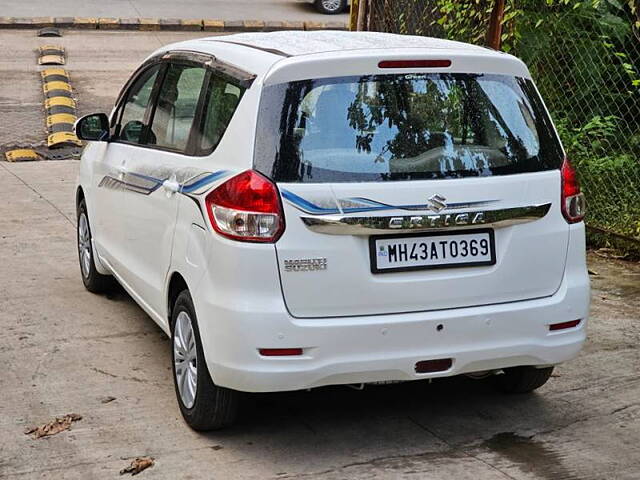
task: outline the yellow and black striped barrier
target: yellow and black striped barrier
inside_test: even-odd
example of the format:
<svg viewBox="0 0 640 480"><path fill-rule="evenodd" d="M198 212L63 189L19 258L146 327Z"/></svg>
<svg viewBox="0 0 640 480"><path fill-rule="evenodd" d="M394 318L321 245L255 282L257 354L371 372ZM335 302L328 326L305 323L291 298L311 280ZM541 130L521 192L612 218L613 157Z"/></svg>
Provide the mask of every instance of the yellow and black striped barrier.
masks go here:
<svg viewBox="0 0 640 480"><path fill-rule="evenodd" d="M44 45L39 48L39 52L38 65L64 65L66 60L65 59L65 51L63 47L54 45Z"/></svg>
<svg viewBox="0 0 640 480"><path fill-rule="evenodd" d="M61 113L59 114L47 115L46 121L47 127L50 133L53 133L63 131L73 131L73 126L77 118L75 114Z"/></svg>
<svg viewBox="0 0 640 480"><path fill-rule="evenodd" d="M7 161L11 162L34 161L39 160L40 156L35 150L31 149L17 149L5 152L5 157Z"/></svg>
<svg viewBox="0 0 640 480"><path fill-rule="evenodd" d="M72 92L71 87L69 83L65 81L53 81L43 83L43 91L46 98L50 98L60 96L65 97L72 98Z"/></svg>
<svg viewBox="0 0 640 480"><path fill-rule="evenodd" d="M73 131L74 124L77 118L75 101L68 73L64 68L45 68L40 71L46 116L47 140L45 149L32 145L15 146L10 150L4 152L4 156L8 162L35 161L45 159L56 160L70 158L76 158L80 154L78 147L83 145ZM38 50L38 64L42 65L55 64L65 64L65 53L64 48L52 45L42 45Z"/></svg>
<svg viewBox="0 0 640 480"><path fill-rule="evenodd" d="M63 113L74 114L75 116L76 110L76 106L75 101L71 98L67 97L57 96L58 97L47 98L45 101L45 109L48 115L58 114Z"/></svg>
<svg viewBox="0 0 640 480"><path fill-rule="evenodd" d="M41 74L43 82L63 81L69 83L69 76L64 68L48 68L41 71Z"/></svg>
<svg viewBox="0 0 640 480"><path fill-rule="evenodd" d="M73 132L73 127L77 118L76 113L76 105L72 95L72 89L69 79L68 73L63 68L52 68L43 70L41 74L43 82L43 91L45 99L44 104L47 113L46 124L48 133L47 144L49 148L54 148L67 145L83 145Z"/></svg>
<svg viewBox="0 0 640 480"><path fill-rule="evenodd" d="M71 145L81 146L83 144L72 131L62 131L48 135L47 139L47 143L49 148L54 148Z"/></svg>

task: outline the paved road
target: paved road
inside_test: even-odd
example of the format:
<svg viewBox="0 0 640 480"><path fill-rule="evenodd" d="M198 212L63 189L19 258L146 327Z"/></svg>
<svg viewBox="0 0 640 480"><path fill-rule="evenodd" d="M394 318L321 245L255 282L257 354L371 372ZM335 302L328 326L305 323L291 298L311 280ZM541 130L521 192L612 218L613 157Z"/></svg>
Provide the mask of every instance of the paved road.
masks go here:
<svg viewBox="0 0 640 480"><path fill-rule="evenodd" d="M555 378L535 395L504 397L493 392L485 383L466 379L419 382L354 391L343 387L320 389L310 392L261 395L248 398L239 425L231 430L207 434L194 433L183 423L176 405L170 370L170 344L156 325L121 290L108 297L92 295L82 288L75 250L73 183L79 165L74 161L11 164L0 162L0 280L0 392L0 478L114 478L132 456L151 455L157 464L140 478L193 479L260 479L307 478L324 480L377 478L483 480L637 480L640 469L640 317L640 270L593 257L590 264L600 275L594 278L594 301L589 343L579 359L558 368ZM73 411L85 417L69 432L37 441L22 433L24 428ZM113 402L101 403L108 396L117 397Z"/></svg>
<svg viewBox="0 0 640 480"><path fill-rule="evenodd" d="M305 478L322 480L379 478L383 479L530 480L638 480L640 458L640 268L592 256L593 308L588 345L578 359L560 367L551 382L534 395L506 397L494 393L484 382L457 379L368 388L361 392L340 388L247 397L239 426L220 433L198 434L188 429L180 417L171 380L169 342L159 329L121 289L108 297L89 294L82 288L75 249L73 189L79 163L72 161L12 164L0 161L0 332L0 479L65 478L70 479L115 478L132 456L152 455L157 463L140 478L185 479L260 479ZM195 35L167 33L68 32L60 41L67 47L71 77L82 112L109 109L119 88L136 64L158 45ZM34 32L0 32L0 105L0 145L6 142L44 139L41 85L33 51L44 39L36 39ZM36 441L22 433L24 428L72 412L84 415L71 431ZM113 402L101 403L107 397L117 397Z"/></svg>
<svg viewBox="0 0 640 480"><path fill-rule="evenodd" d="M303 0L170 0L54 0L2 0L0 16L27 17L56 16L98 17L126 17L195 18L208 18L228 20L244 20L248 19L301 21L306 20L324 21L333 20L347 21L347 13L336 16L328 16L317 13L311 2Z"/></svg>

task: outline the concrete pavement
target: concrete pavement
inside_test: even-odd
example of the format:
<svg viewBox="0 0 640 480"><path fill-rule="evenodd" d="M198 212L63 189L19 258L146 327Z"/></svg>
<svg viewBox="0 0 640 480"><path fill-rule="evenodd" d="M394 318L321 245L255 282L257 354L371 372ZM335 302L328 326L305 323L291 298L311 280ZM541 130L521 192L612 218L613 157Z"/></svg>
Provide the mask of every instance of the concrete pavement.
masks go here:
<svg viewBox="0 0 640 480"><path fill-rule="evenodd" d="M121 289L107 297L86 293L80 279L75 248L73 181L79 165L76 161L11 164L0 161L0 328L4 334L0 336L0 478L62 478L66 479L113 478L135 456L148 455L157 459L154 467L142 473L143 478L184 479L363 479L554 480L637 479L640 468L640 354L639 345L640 268L591 257L591 267L600 273L594 280L594 300L589 343L579 359L558 368L555 377L536 394L521 396L496 395L484 382L460 379L371 387L359 392L342 387L247 397L239 425L226 431L207 434L194 433L183 423L176 405L170 371L170 344L161 331ZM72 412L84 415L69 431L40 441L23 434L23 428ZM110 395L117 400L102 403Z"/></svg>
<svg viewBox="0 0 640 480"><path fill-rule="evenodd" d="M70 17L102 17L191 18L212 18L226 20L244 20L251 19L269 21L348 21L348 14L330 15L323 15L317 12L311 1L299 0L181 0L111 0L107 1L93 0L54 0L3 0L0 9L0 17L43 17L47 16Z"/></svg>

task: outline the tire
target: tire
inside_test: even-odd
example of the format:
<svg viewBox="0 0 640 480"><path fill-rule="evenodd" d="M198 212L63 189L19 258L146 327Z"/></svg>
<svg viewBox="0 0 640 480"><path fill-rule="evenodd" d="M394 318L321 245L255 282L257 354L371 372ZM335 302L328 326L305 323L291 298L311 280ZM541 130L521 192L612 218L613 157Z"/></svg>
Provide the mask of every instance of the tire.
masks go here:
<svg viewBox="0 0 640 480"><path fill-rule="evenodd" d="M84 285L87 290L93 293L102 293L111 289L114 284L114 278L108 275L103 275L98 272L96 268L93 248L92 237L85 200L83 198L79 203L77 209L77 226L76 230L77 236L77 245L81 276Z"/></svg>
<svg viewBox="0 0 640 480"><path fill-rule="evenodd" d="M320 13L332 15L342 13L346 9L347 5L347 0L315 0L314 4L316 8Z"/></svg>
<svg viewBox="0 0 640 480"><path fill-rule="evenodd" d="M233 424L237 415L239 400L239 392L221 387L215 385L210 376L204 356L194 306L188 290L184 290L178 295L172 310L172 364L174 384L177 399L182 415L189 426L193 429L199 431L217 430ZM183 371L181 378L176 372Z"/></svg>
<svg viewBox="0 0 640 480"><path fill-rule="evenodd" d="M515 394L529 393L544 385L548 381L552 374L554 367L538 368L531 366L519 366L505 369L504 373L494 377L495 387L504 393Z"/></svg>

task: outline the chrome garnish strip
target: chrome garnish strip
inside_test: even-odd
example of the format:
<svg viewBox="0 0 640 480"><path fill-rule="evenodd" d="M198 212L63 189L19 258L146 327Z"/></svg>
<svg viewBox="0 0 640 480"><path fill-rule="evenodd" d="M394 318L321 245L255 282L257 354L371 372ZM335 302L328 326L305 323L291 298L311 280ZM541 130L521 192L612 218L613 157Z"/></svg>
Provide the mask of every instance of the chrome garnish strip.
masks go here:
<svg viewBox="0 0 640 480"><path fill-rule="evenodd" d="M302 216L301 220L310 230L320 233L336 235L365 235L399 233L412 233L426 231L434 231L452 228L460 229L472 227L485 226L498 228L535 221L545 216L551 208L551 203L535 205L492 210L420 215L378 216L348 216L344 215Z"/></svg>
<svg viewBox="0 0 640 480"><path fill-rule="evenodd" d="M152 172L155 176L134 172L128 172L121 174L119 179L109 176L104 176L98 186L106 188L128 191L148 195L159 189L166 180L175 181L179 187L178 191L186 195L198 195L210 188L211 184L228 174L229 172L225 170L221 170L214 172L202 172L196 173L189 171L172 171L160 171Z"/></svg>
<svg viewBox="0 0 640 480"><path fill-rule="evenodd" d="M129 191L145 195L149 195L158 189L162 185L162 180L152 180L147 178L139 177L136 180L136 176L129 174L126 181L123 179L119 179L109 176L104 176L97 187L101 187L116 190ZM133 183L137 181L139 183Z"/></svg>
<svg viewBox="0 0 640 480"><path fill-rule="evenodd" d="M326 200L320 205L301 197L286 189L282 189L281 192L284 199L295 208L307 214L322 215L326 215L346 213L360 213L389 210L396 210L423 211L432 209L429 204L391 205L367 198L359 197L343 198ZM456 210L472 208L478 208L498 202L498 200L483 200L478 201L451 203L446 204L446 210ZM334 206L328 207L326 205L334 202Z"/></svg>

